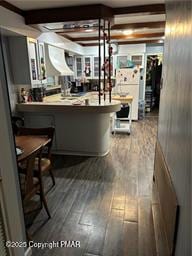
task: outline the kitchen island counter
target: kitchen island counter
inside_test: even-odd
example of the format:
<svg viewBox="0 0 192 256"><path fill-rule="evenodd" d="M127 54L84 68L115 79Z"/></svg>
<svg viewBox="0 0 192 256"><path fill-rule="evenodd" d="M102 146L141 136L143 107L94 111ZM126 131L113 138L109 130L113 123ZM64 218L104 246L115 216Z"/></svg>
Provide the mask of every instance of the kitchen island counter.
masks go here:
<svg viewBox="0 0 192 256"><path fill-rule="evenodd" d="M88 112L105 113L109 113L119 111L120 107L119 101L117 101L113 100L110 104L108 100L104 101L102 100L100 105L99 106L98 100L98 96L94 93L88 93L83 96L77 97L79 96L67 96L63 97L59 94L54 95L45 97L42 102L33 102L17 104L17 111L24 112L32 112L36 111L41 112L48 112L52 111L65 112ZM87 99L89 100L89 104L87 106L85 103L86 98Z"/></svg>
<svg viewBox="0 0 192 256"><path fill-rule="evenodd" d="M23 114L25 121L25 127L40 127L55 126L55 136L53 146L53 151L58 154L82 155L93 156L104 156L109 152L110 144L110 114L119 111L121 106L119 101L112 101L110 104L107 99L105 103L103 100L99 106L98 101L98 95L94 93L88 93L80 97L72 96L74 97L67 96L63 97L59 94L45 97L43 102L36 102L17 104L17 111ZM87 98L89 101L89 105L84 104Z"/></svg>

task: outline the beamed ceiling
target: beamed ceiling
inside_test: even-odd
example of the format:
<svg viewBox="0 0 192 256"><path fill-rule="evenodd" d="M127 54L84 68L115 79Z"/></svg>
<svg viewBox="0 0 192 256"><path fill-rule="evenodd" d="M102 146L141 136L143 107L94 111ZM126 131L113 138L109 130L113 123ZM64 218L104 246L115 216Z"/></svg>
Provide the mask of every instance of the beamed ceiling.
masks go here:
<svg viewBox="0 0 192 256"><path fill-rule="evenodd" d="M98 18L105 18L111 21L111 41L119 44L144 43L163 43L165 26L165 10L164 1L158 0L115 0L79 1L77 0L49 1L10 0L8 1L0 1L0 5L5 7L24 16L26 24L34 26L42 31L50 31L58 33L60 35L84 46L89 46L97 45L98 31Z"/></svg>

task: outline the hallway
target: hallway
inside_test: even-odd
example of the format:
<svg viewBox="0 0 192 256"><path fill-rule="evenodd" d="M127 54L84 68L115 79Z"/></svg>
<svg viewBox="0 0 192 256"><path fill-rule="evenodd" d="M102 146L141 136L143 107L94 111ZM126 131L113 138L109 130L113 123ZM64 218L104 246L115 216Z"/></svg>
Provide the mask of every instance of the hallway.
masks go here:
<svg viewBox="0 0 192 256"><path fill-rule="evenodd" d="M153 165L157 127L157 117L149 117L142 121L133 123L133 130L131 136L123 135L118 135L113 136L110 155L102 158L88 158L64 156L55 158L55 166L56 186L47 195L48 204L52 217L47 223L46 220L46 214L43 209L35 220L30 229L30 233L35 241L42 242L48 241L73 240L80 241L82 247L78 248L58 248L50 250L47 248L43 250L39 249L34 249L34 255L64 255L68 256L72 255L95 256L151 256L156 255L151 208L151 190L153 170ZM50 178L46 178L46 183L45 188L50 187Z"/></svg>

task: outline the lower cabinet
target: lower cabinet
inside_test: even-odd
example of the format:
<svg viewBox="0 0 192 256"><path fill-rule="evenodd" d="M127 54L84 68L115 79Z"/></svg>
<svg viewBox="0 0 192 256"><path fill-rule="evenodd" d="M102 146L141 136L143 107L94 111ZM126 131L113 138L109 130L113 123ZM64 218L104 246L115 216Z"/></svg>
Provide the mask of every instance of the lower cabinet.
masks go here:
<svg viewBox="0 0 192 256"><path fill-rule="evenodd" d="M70 112L57 112L49 114L50 113L31 113L27 112L24 114L25 122L25 127L37 128L53 126L55 127L55 134L52 149L54 153L59 154L77 155L96 156L102 156L106 155L109 151L110 145L110 113L90 112Z"/></svg>

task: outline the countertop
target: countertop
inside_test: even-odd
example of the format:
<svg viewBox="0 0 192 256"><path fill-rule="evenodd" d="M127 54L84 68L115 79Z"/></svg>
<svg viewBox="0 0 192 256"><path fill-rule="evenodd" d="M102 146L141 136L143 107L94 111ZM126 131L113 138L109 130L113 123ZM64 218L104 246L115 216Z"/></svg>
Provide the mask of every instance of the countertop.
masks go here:
<svg viewBox="0 0 192 256"><path fill-rule="evenodd" d="M133 96L129 95L124 96L118 95L113 95L112 98L113 100L117 100L121 102L122 104L125 103L131 103L133 100Z"/></svg>
<svg viewBox="0 0 192 256"><path fill-rule="evenodd" d="M86 93L85 95L81 96L68 96L62 97L61 94L57 94L45 97L44 96L43 102L36 102L20 103L16 105L17 111L22 112L55 112L55 111L59 112L70 111L70 112L75 111L87 112L104 113L110 113L119 111L121 107L120 105L120 101L112 100L111 104L110 102L109 104L108 94L105 103L102 96L101 104L99 106L98 97L98 92L92 92L90 93ZM85 103L86 98L87 99L89 100L89 104L87 106Z"/></svg>

